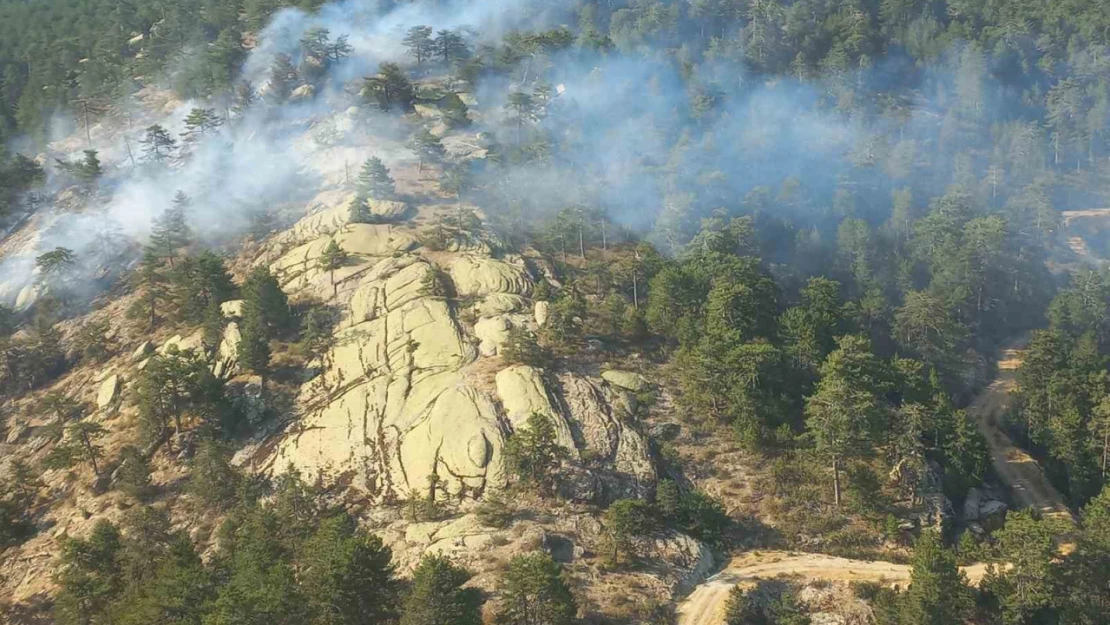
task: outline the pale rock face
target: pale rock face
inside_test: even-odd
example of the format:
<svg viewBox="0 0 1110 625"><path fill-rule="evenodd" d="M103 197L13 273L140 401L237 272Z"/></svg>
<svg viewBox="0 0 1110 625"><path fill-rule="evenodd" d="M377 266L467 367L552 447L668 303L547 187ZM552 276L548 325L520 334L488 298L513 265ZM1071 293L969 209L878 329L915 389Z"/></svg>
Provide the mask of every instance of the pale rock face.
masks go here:
<svg viewBox="0 0 1110 625"><path fill-rule="evenodd" d="M480 317L494 317L511 313L522 311L527 309L527 302L522 296L504 293L492 293L484 298L474 306L474 312Z"/></svg>
<svg viewBox="0 0 1110 625"><path fill-rule="evenodd" d="M303 101L311 99L315 94L315 88L311 85L301 85L292 91L289 98L290 101Z"/></svg>
<svg viewBox="0 0 1110 625"><path fill-rule="evenodd" d="M222 315L226 318L242 318L242 310L244 302L243 300L232 300L224 302L220 305Z"/></svg>
<svg viewBox="0 0 1110 625"><path fill-rule="evenodd" d="M437 107L431 105L418 103L414 105L414 110L416 114L425 119L437 119L443 116L441 112Z"/></svg>
<svg viewBox="0 0 1110 625"><path fill-rule="evenodd" d="M446 301L422 294L422 279L433 269L427 262L413 256L383 259L359 277L349 299L347 321L337 334L336 344L324 358L324 373L302 387L302 404L316 407L280 442L271 466L281 471L290 461L310 475L352 475L356 485L379 497L402 497L414 489L426 491L429 477L435 473L441 480L440 492L451 495L479 492L489 480L503 482L500 452L504 437L493 400L467 384L460 370L477 358L477 352L457 324Z"/></svg>
<svg viewBox="0 0 1110 625"><path fill-rule="evenodd" d="M217 352L216 360L213 366L213 372L217 377L230 378L238 371L238 349L241 338L241 333L237 322L231 322L225 327L220 345Z"/></svg>
<svg viewBox="0 0 1110 625"><path fill-rule="evenodd" d="M103 410L109 408L118 397L121 386L121 380L119 374L114 374L105 379L101 384L98 391L97 400L97 405L98 409Z"/></svg>
<svg viewBox="0 0 1110 625"><path fill-rule="evenodd" d="M43 289L39 284L30 284L23 287L19 292L16 298L15 305L16 310L25 310L34 304L42 295Z"/></svg>
<svg viewBox="0 0 1110 625"><path fill-rule="evenodd" d="M509 332L512 328L512 324L508 317L502 316L479 318L474 327L475 336L480 340L479 350L482 355L490 357L498 355L500 348L509 339Z"/></svg>
<svg viewBox="0 0 1110 625"><path fill-rule="evenodd" d="M191 350L199 353L203 350L204 342L203 343L204 335L203 330L198 330L191 335L184 338L180 335L176 335L168 340L157 350L159 354L166 355L173 347L182 352Z"/></svg>
<svg viewBox="0 0 1110 625"><path fill-rule="evenodd" d="M148 357L155 351L153 344L149 341L144 341L134 351L131 356L131 362L136 363Z"/></svg>
<svg viewBox="0 0 1110 625"><path fill-rule="evenodd" d="M308 214L289 229L276 237L275 242L287 245L299 245L322 236L330 236L349 222L349 204L356 194L346 189L331 189L320 193L309 202L307 209Z"/></svg>
<svg viewBox="0 0 1110 625"><path fill-rule="evenodd" d="M607 382L614 386L636 393L641 392L649 387L650 383L640 374L632 372L616 370L609 370L601 373L601 377Z"/></svg>
<svg viewBox="0 0 1110 625"><path fill-rule="evenodd" d="M528 417L535 413L542 414L550 418L555 428L558 443L576 456L577 450L573 434L556 406L556 399L549 393L542 370L524 365L515 365L500 371L496 376L497 391L505 410L506 416L515 431L525 427Z"/></svg>
<svg viewBox="0 0 1110 625"><path fill-rule="evenodd" d="M411 235L395 231L389 225L350 224L342 228L334 237L337 244L351 256L347 265L335 271L335 281L339 283L368 268L373 257L392 256L412 249L417 243ZM321 282L326 283L323 295L330 298L332 289L330 272L323 271L319 266L320 259L332 238L324 236L298 246L286 253L269 267L287 292L295 292L311 287L319 287Z"/></svg>
<svg viewBox="0 0 1110 625"><path fill-rule="evenodd" d="M536 323L539 327L543 327L546 323L549 317L550 309L550 304L546 301L536 301L534 305L534 318Z"/></svg>
<svg viewBox="0 0 1110 625"><path fill-rule="evenodd" d="M409 211L409 206L405 202L389 200L380 200L371 198L367 201L371 214L384 219L391 220L398 220L403 218Z"/></svg>
<svg viewBox="0 0 1110 625"><path fill-rule="evenodd" d="M300 418L279 437L265 463L266 471L283 472L291 463L309 478L343 479L377 501L409 497L414 490L426 495L430 476L438 477L437 497L479 496L486 488L504 485L503 447L510 432L523 426L532 411L551 417L561 445L568 449L573 474L588 477L592 494L644 493L656 480L647 445L639 434L621 421L620 392L594 380L568 374L548 381L541 370L523 366L508 367L495 375L496 396L478 383L476 362L496 355L512 326L533 324L528 297L534 283L522 258L494 259L472 249L435 262L449 274L460 297L474 297L477 320L470 336L449 304L428 289L438 267L415 251L417 240L403 229L386 225L346 224L346 204L330 196L316 201L339 203L302 220L264 255L285 291L296 296L313 295L338 307L342 314L332 347L318 361L319 373L302 384L298 399ZM319 256L332 238L351 256L348 265L331 273L319 269ZM440 523L429 542L473 547L484 533L444 531ZM230 337L225 334L226 349L220 345L225 376L232 365Z"/></svg>
<svg viewBox="0 0 1110 625"><path fill-rule="evenodd" d="M502 293L514 295L527 295L532 289L532 280L522 262L512 263L494 258L467 255L459 258L450 265L450 275L460 296L487 296L494 293Z"/></svg>

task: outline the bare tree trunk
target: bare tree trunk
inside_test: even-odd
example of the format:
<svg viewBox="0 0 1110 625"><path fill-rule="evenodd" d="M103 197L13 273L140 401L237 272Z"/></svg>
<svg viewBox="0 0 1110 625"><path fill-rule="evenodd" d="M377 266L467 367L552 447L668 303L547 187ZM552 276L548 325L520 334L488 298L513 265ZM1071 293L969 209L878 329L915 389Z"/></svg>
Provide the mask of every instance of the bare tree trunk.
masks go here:
<svg viewBox="0 0 1110 625"><path fill-rule="evenodd" d="M841 490L840 475L839 458L834 458L833 462L834 480L834 502L836 507L839 508L841 504Z"/></svg>
<svg viewBox="0 0 1110 625"><path fill-rule="evenodd" d="M638 281L635 269L632 273L633 292L634 300L634 308L638 310Z"/></svg>

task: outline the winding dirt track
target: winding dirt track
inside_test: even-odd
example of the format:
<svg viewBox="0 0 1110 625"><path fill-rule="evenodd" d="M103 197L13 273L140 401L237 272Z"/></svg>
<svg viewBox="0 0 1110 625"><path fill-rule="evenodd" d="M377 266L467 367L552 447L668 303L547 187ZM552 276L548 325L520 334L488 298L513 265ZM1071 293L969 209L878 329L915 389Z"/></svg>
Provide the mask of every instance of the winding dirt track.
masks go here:
<svg viewBox="0 0 1110 625"><path fill-rule="evenodd" d="M787 576L805 581L866 581L888 584L909 582L910 566L879 561L861 561L825 555L778 551L762 551L748 553L734 558L725 569L697 587L678 607L679 625L722 625L724 609L731 589L742 581ZM977 584L985 574L987 565L978 564L961 568L971 582Z"/></svg>
<svg viewBox="0 0 1110 625"><path fill-rule="evenodd" d="M741 581L787 576L809 581L868 581L884 583L908 582L911 567L887 562L853 560L820 554L774 551L758 551L743 554L732 559L724 569L697 587L678 605L679 625L722 625L724 608L731 589ZM998 418L1010 404L1010 392L1015 386L1015 373L1021 362L1021 349L1026 345L1027 337L1023 336L1005 343L1001 350L997 378L976 396L967 409L986 438L992 463L1001 480L1011 489L1014 502L1021 507L1036 507L1046 516L1075 522L1061 495L1048 481L1040 467L1033 458L1013 445L1012 441L997 426ZM972 583L978 583L985 573L985 565L977 564L962 569ZM1067 551L1067 545L1061 545L1061 551Z"/></svg>

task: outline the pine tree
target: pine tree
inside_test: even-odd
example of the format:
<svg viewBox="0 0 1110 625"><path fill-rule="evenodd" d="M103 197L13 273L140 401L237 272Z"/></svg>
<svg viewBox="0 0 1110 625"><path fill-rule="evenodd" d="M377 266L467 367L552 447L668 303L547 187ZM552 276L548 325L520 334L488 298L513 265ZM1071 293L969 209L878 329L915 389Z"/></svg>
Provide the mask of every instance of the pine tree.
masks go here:
<svg viewBox="0 0 1110 625"><path fill-rule="evenodd" d="M249 81L243 80L236 85L232 107L232 110L239 115L243 115L256 102L257 98L255 90L253 86Z"/></svg>
<svg viewBox="0 0 1110 625"><path fill-rule="evenodd" d="M394 63L384 63L380 67L377 75L367 78L365 82L364 92L366 97L376 103L382 111L388 111L394 109L405 111L411 110L414 97L413 86L405 75L400 66Z"/></svg>
<svg viewBox="0 0 1110 625"><path fill-rule="evenodd" d="M420 171L423 171L425 163L440 163L446 155L446 151L441 141L426 128L421 128L410 141L409 146L416 154L418 158L418 166Z"/></svg>
<svg viewBox="0 0 1110 625"><path fill-rule="evenodd" d="M163 126L156 124L146 128L144 136L139 142L143 147L144 161L160 163L172 157L173 153L177 147L177 142Z"/></svg>
<svg viewBox="0 0 1110 625"><path fill-rule="evenodd" d="M966 578L958 569L955 554L943 546L939 532L927 529L921 535L915 545L912 567L910 587L903 598L902 623L906 625L945 625L964 622L969 615L973 602Z"/></svg>
<svg viewBox="0 0 1110 625"><path fill-rule="evenodd" d="M62 247L57 247L53 250L36 257L35 263L40 272L41 278L43 282L49 282L65 273L75 265L76 261L76 256L72 250Z"/></svg>
<svg viewBox="0 0 1110 625"><path fill-rule="evenodd" d="M410 591L404 601L400 625L482 625L481 610L482 598L478 589L462 587L471 578L470 573L441 555L427 555L420 562L414 572Z"/></svg>
<svg viewBox="0 0 1110 625"><path fill-rule="evenodd" d="M98 181L103 173L100 161L98 157L98 151L89 149L91 150L84 150L84 159L74 167L74 174L80 181L87 185L91 185Z"/></svg>
<svg viewBox="0 0 1110 625"><path fill-rule="evenodd" d="M269 84L265 96L269 103L279 105L287 101L295 87L298 78L297 73L290 57L284 54L278 54L271 67Z"/></svg>
<svg viewBox="0 0 1110 625"><path fill-rule="evenodd" d="M166 281L160 270L161 261L154 249L147 247L144 251L143 259L132 280L134 287L140 292L140 296L134 303L128 311L128 316L133 319L145 319L148 324L148 330L153 330L158 320L158 312L162 303L167 297Z"/></svg>
<svg viewBox="0 0 1110 625"><path fill-rule="evenodd" d="M120 490L137 501L145 501L151 494L152 490L149 464L146 458L137 447L130 445L121 450L119 469L114 473L116 484Z"/></svg>
<svg viewBox="0 0 1110 625"><path fill-rule="evenodd" d="M511 436L506 444L504 453L506 468L523 483L537 487L546 493L553 492L557 479L557 472L567 452L558 444L555 427L550 417L540 413L532 413L528 418L526 424Z"/></svg>
<svg viewBox="0 0 1110 625"><path fill-rule="evenodd" d="M222 508L229 505L233 502L242 478L230 462L230 453L222 443L214 440L207 440L201 444L190 464L188 488L189 493L208 505L218 508Z"/></svg>
<svg viewBox="0 0 1110 625"><path fill-rule="evenodd" d="M171 271L172 294L176 307L177 317L185 321L200 324L212 318L211 312L213 307L231 299L236 289L223 259L207 250L198 255L183 257L177 267Z"/></svg>
<svg viewBox="0 0 1110 625"><path fill-rule="evenodd" d="M256 314L244 315L240 327L241 337L237 349L238 360L241 365L262 377L264 389L266 373L269 367L271 354L265 321Z"/></svg>
<svg viewBox="0 0 1110 625"><path fill-rule="evenodd" d="M192 231L186 220L186 212L191 204L190 198L183 191L178 191L173 198L172 205L164 211L162 215L154 220L150 237L149 249L159 258L167 260L172 268L180 250L192 244Z"/></svg>
<svg viewBox="0 0 1110 625"><path fill-rule="evenodd" d="M445 65L449 65L454 61L462 60L469 56L469 50L464 39L458 32L450 30L440 30L437 34L433 46L435 54L440 58Z"/></svg>
<svg viewBox="0 0 1110 625"><path fill-rule="evenodd" d="M564 579L561 566L545 553L533 553L515 556L510 562L501 584L502 610L497 616L497 624L502 625L570 625L575 622L577 607L574 597Z"/></svg>
<svg viewBox="0 0 1110 625"><path fill-rule="evenodd" d="M318 262L321 270L329 272L330 279L333 285L333 297L337 295L337 287L334 276L335 270L344 266L348 259L348 255L346 251L342 249L333 238L325 248Z"/></svg>
<svg viewBox="0 0 1110 625"><path fill-rule="evenodd" d="M194 143L198 141L208 134L217 131L223 124L223 119L218 116L213 109L193 108L184 121L186 129L181 135L185 143Z"/></svg>
<svg viewBox="0 0 1110 625"><path fill-rule="evenodd" d="M374 223L375 217L371 211L366 196L359 192L352 200L349 207L348 222L354 224L365 224Z"/></svg>
<svg viewBox="0 0 1110 625"><path fill-rule="evenodd" d="M408 48L409 54L414 57L418 65L421 65L435 53L435 43L432 38L433 28L426 26L413 26L408 31L402 42L405 47Z"/></svg>
<svg viewBox="0 0 1110 625"><path fill-rule="evenodd" d="M44 468L70 468L80 462L88 463L95 476L100 477L100 470L99 461L101 457L102 451L96 441L106 434L106 430L98 424L90 421L79 421L66 426L66 439L61 443L57 444L44 460Z"/></svg>
<svg viewBox="0 0 1110 625"><path fill-rule="evenodd" d="M288 299L277 280L266 266L258 266L248 275L240 290L243 301L243 319L255 318L268 338L273 338L290 328L291 316Z"/></svg>
<svg viewBox="0 0 1110 625"><path fill-rule="evenodd" d="M360 194L365 197L380 200L388 200L393 198L395 194L395 185L389 170L379 158L371 156L363 165L358 176L357 189Z"/></svg>
<svg viewBox="0 0 1110 625"><path fill-rule="evenodd" d="M359 527L356 521L347 515L337 515L320 522L298 553L298 567L303 573L300 580L310 611L319 616L309 622L318 623L382 625L396 621L399 593L399 589L391 562L391 552L378 537Z"/></svg>

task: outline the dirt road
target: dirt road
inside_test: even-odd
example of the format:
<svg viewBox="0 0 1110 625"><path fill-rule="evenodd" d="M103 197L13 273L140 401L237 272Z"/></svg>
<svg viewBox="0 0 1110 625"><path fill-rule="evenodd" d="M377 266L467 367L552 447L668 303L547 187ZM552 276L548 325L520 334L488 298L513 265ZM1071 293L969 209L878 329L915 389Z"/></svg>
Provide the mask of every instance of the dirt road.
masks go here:
<svg viewBox="0 0 1110 625"><path fill-rule="evenodd" d="M825 555L778 551L761 551L748 553L734 558L725 569L696 588L678 607L679 625L721 625L727 599L732 588L741 581L764 579L786 576L805 581L866 581L891 584L910 581L910 566L885 562L853 560ZM978 564L962 568L970 581L977 584L987 571L985 565Z"/></svg>
<svg viewBox="0 0 1110 625"><path fill-rule="evenodd" d="M877 561L861 561L816 554L774 551L748 552L731 560L723 570L696 588L678 607L679 625L722 625L725 606L730 590L741 581L790 575L801 580L900 582L909 581L910 570L909 566ZM1005 433L998 428L998 418L1009 406L1017 368L1021 362L1021 350L1028 341L1024 336L1006 343L1001 350L996 379L979 394L967 408L987 440L992 463L1001 480L1012 489L1015 504L1021 507L1037 507L1046 516L1075 522L1062 497L1048 481L1040 467L1033 458L1016 447ZM972 583L979 583L985 572L985 564L962 568Z"/></svg>
<svg viewBox="0 0 1110 625"><path fill-rule="evenodd" d="M968 413L976 419L981 432L987 440L992 464L1001 481L1011 489L1014 502L1019 508L1032 507L1038 509L1047 517L1074 521L1063 497L1050 483L1036 460L1014 445L1010 439L998 426L998 420L1010 404L1010 394L1016 385L1015 374L1021 363L1021 350L1027 342L1026 336L1011 341L1002 348L998 365L998 374L994 381L978 395L968 407Z"/></svg>

